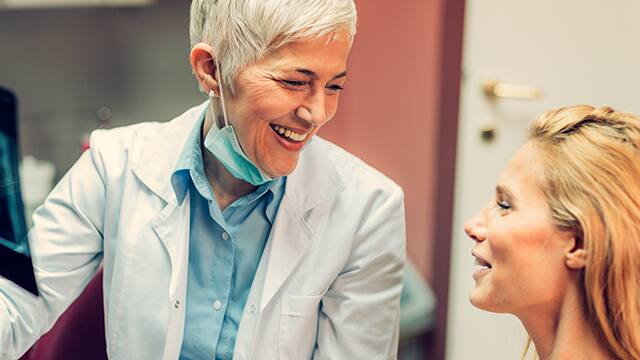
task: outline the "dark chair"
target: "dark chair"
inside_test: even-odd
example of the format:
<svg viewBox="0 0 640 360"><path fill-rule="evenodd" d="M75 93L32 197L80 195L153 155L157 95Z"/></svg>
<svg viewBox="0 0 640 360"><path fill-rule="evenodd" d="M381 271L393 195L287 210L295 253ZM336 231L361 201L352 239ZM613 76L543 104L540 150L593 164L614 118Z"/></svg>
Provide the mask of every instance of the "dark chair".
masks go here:
<svg viewBox="0 0 640 360"><path fill-rule="evenodd" d="M102 270L101 268L76 300L60 317L52 329L39 340L20 360L98 360L107 359L106 350L102 281Z"/></svg>

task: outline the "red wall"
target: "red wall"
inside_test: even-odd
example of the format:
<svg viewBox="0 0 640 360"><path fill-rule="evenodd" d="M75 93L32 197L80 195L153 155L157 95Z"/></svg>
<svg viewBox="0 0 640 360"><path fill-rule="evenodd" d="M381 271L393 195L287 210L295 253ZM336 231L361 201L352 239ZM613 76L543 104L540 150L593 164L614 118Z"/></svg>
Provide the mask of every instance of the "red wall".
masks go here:
<svg viewBox="0 0 640 360"><path fill-rule="evenodd" d="M443 0L411 0L393 1L356 0L359 17L358 32L349 60L348 79L336 117L321 130L321 135L344 147L387 175L402 186L405 192L407 221L407 253L428 280L432 281L433 248L434 244L433 233L435 215L438 210L435 185L438 174L436 174L438 122L440 44L442 23L440 17Z"/></svg>

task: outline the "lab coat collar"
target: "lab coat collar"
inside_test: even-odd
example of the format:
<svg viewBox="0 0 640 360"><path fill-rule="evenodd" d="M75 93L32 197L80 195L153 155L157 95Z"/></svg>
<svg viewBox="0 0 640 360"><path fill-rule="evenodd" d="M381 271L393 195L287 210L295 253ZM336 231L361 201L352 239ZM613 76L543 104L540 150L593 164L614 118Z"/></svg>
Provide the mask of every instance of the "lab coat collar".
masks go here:
<svg viewBox="0 0 640 360"><path fill-rule="evenodd" d="M190 109L170 122L147 127L150 131L142 131L141 137L139 155L134 158L132 164L132 171L149 189L168 203L175 203L177 199L171 183L171 176L180 156L193 129L208 102L206 102L198 106Z"/></svg>
<svg viewBox="0 0 640 360"><path fill-rule="evenodd" d="M328 157L327 148L322 146L324 140L317 138L312 142L308 143L301 153L299 161L296 170L288 176L287 185L285 192L285 198L288 197L288 202L291 210L300 215L304 214L318 205L333 198L343 190L345 186L335 167Z"/></svg>

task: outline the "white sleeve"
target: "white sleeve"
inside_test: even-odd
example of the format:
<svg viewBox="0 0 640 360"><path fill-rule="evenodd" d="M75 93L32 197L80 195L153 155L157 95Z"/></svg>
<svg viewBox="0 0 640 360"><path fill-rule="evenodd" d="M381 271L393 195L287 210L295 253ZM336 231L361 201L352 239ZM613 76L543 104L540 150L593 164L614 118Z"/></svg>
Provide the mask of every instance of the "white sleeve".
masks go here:
<svg viewBox="0 0 640 360"><path fill-rule="evenodd" d="M5 279L0 277L0 359L16 359L29 349L42 334L49 330L58 317L78 296L98 269L102 256L102 235L105 199L104 166L96 150L87 150L56 186L42 205L35 212L33 218L33 227L29 233L30 249L40 296L36 297Z"/></svg>
<svg viewBox="0 0 640 360"><path fill-rule="evenodd" d="M322 299L316 348L313 359L393 359L397 358L400 297L402 288L403 268L405 256L405 223L402 189L398 189L369 213L356 235L355 246L346 267L334 282Z"/></svg>

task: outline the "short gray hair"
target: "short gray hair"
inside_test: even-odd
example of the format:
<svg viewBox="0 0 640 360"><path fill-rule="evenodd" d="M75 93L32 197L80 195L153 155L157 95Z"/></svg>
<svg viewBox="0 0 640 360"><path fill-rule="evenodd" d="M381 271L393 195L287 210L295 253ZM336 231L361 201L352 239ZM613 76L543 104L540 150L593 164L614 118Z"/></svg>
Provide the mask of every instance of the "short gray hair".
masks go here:
<svg viewBox="0 0 640 360"><path fill-rule="evenodd" d="M257 61L282 46L293 41L308 37L314 37L338 32L344 28L351 42L355 36L357 17L354 0L193 0L191 5L190 24L190 38L192 47L201 41L211 45L221 67L221 76L225 84L233 89L233 81L240 71L250 63Z"/></svg>

